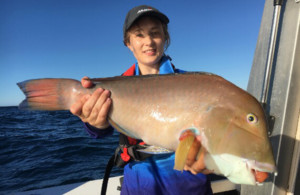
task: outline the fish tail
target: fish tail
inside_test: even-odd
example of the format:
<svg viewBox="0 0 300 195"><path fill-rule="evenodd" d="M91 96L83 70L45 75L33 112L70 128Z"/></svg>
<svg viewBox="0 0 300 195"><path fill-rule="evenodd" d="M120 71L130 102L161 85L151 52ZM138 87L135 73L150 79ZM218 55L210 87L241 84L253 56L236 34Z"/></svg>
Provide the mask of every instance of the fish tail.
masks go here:
<svg viewBox="0 0 300 195"><path fill-rule="evenodd" d="M36 79L32 80L29 80L18 83L17 84L26 96L25 100L19 104L19 108L23 110L68 110L72 104L76 101L76 97L82 89L80 82L72 79Z"/></svg>
<svg viewBox="0 0 300 195"><path fill-rule="evenodd" d="M175 162L174 169L177 170L182 171L184 168L188 154L189 150L195 139L195 134L190 130L186 130L181 134L180 139L179 137L180 142L176 150L175 155Z"/></svg>

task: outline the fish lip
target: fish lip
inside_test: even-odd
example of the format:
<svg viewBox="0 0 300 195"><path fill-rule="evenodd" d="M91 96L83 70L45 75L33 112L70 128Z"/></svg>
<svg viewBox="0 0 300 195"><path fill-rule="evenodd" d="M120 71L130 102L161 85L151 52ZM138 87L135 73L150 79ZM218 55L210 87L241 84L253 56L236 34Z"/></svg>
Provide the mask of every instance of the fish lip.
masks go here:
<svg viewBox="0 0 300 195"><path fill-rule="evenodd" d="M264 184L263 183L256 180L256 179L255 175L257 171L257 169L250 169L251 172L254 180L255 180L255 184L260 186Z"/></svg>
<svg viewBox="0 0 300 195"><path fill-rule="evenodd" d="M251 173L253 181L255 181L255 184L258 185L263 185L263 182L261 182L257 181L255 175L256 171L259 171L269 173L274 173L275 177L277 175L277 171L275 166L268 163L264 163L258 162L254 160L247 160L246 162L246 166L249 172Z"/></svg>
<svg viewBox="0 0 300 195"><path fill-rule="evenodd" d="M252 171L256 169L254 167L253 169L253 164L251 163L247 160L246 161L246 167L248 171L252 177L251 177L253 185L254 183L257 184L258 182L256 180L255 175L255 171Z"/></svg>

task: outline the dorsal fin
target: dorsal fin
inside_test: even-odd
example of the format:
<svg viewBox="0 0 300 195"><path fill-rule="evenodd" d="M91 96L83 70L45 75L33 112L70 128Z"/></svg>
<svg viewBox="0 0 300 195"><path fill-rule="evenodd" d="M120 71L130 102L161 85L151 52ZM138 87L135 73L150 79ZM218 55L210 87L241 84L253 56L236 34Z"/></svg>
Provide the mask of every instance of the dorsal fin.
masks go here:
<svg viewBox="0 0 300 195"><path fill-rule="evenodd" d="M88 79L94 83L104 82L111 81L123 80L135 78L139 77L139 78L143 77L142 78L161 77L166 77L180 75L213 75L218 76L212 73L206 72L186 72L184 73L180 73L164 74L160 75L156 74L140 75L136 76L117 76L113 77L99 78L94 78Z"/></svg>

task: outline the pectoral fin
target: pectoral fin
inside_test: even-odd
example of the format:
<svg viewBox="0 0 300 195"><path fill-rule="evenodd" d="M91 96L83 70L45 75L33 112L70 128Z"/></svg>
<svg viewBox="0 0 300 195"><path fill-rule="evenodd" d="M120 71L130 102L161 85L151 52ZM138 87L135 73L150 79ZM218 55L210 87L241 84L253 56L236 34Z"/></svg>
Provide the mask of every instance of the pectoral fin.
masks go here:
<svg viewBox="0 0 300 195"><path fill-rule="evenodd" d="M175 157L175 162L174 169L177 170L182 171L186 162L187 157L191 146L193 143L195 138L195 134L191 130L187 130L183 132L179 139L180 141L180 142L176 150Z"/></svg>
<svg viewBox="0 0 300 195"><path fill-rule="evenodd" d="M175 151L168 150L168 149L156 146L152 146L146 145L144 149L138 149L139 152L147 153L148 154L155 154L153 155L160 154L169 154L174 152Z"/></svg>

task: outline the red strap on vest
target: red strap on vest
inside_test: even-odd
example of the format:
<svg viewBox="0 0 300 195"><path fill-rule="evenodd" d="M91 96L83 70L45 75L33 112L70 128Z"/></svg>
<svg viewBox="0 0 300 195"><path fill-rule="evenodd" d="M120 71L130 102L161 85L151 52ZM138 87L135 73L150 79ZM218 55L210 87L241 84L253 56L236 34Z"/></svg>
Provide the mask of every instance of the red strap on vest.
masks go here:
<svg viewBox="0 0 300 195"><path fill-rule="evenodd" d="M128 141L130 145L136 145L137 144L137 140L133 138L127 136Z"/></svg>
<svg viewBox="0 0 300 195"><path fill-rule="evenodd" d="M135 74L135 64L133 64L129 69L122 74L122 76L134 76Z"/></svg>
<svg viewBox="0 0 300 195"><path fill-rule="evenodd" d="M123 149L123 153L120 154L122 155L120 155L122 159L124 162L128 162L130 159L130 157L128 153L128 150L125 146Z"/></svg>

